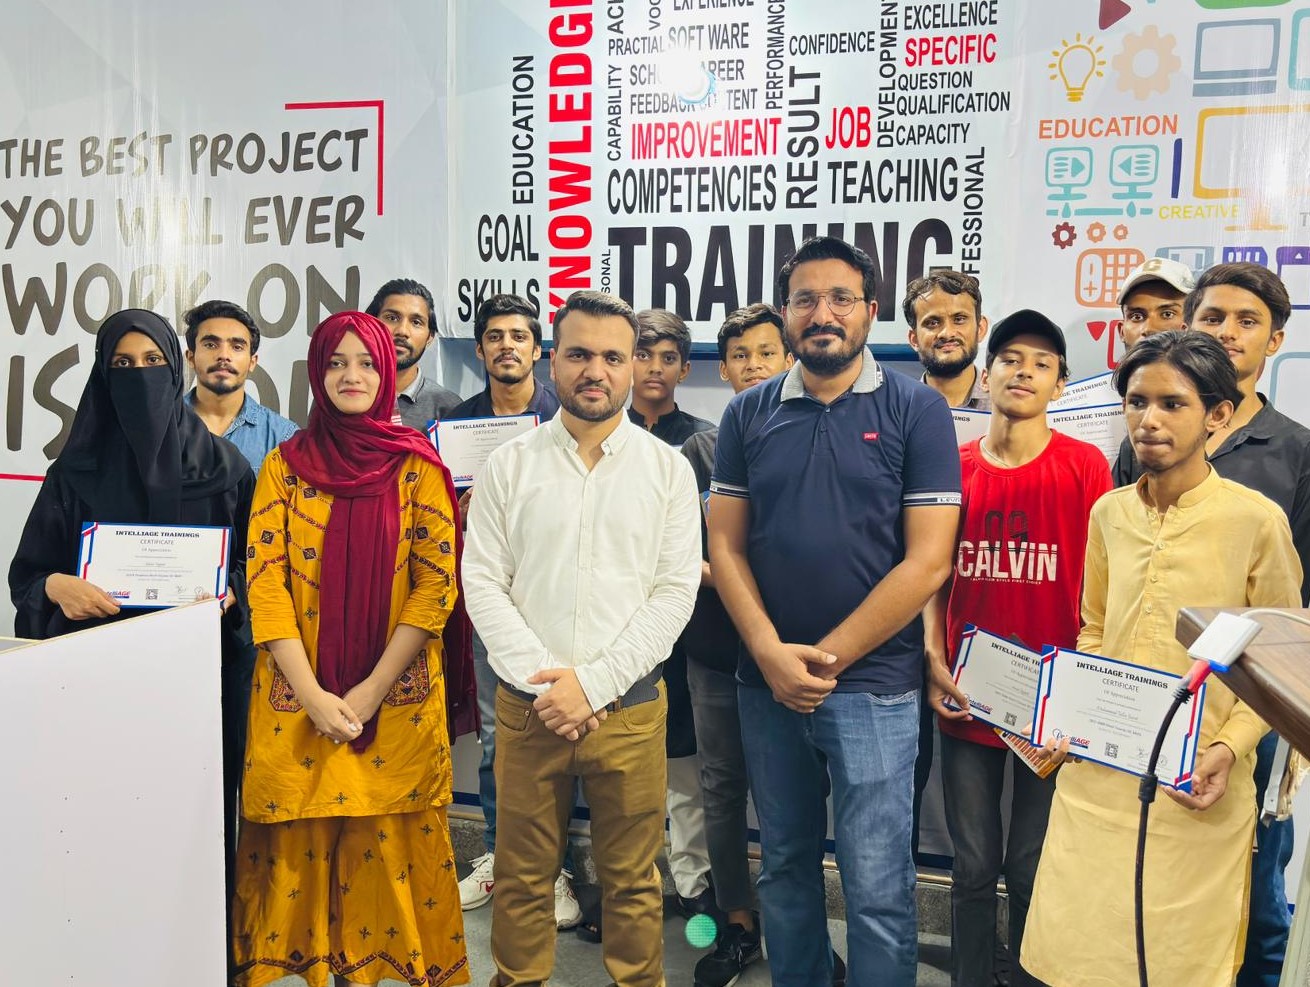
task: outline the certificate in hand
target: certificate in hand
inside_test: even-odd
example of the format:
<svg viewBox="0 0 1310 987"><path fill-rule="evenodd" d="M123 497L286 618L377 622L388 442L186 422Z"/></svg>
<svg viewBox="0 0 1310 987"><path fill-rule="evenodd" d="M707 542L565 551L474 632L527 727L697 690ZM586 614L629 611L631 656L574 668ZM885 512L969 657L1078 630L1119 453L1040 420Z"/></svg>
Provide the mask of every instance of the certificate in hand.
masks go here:
<svg viewBox="0 0 1310 987"><path fill-rule="evenodd" d="M1034 724L1034 743L1070 738L1069 753L1136 775L1145 773L1152 744L1182 677L1139 665L1065 649L1049 648L1043 655ZM1178 712L1166 736L1157 770L1161 783L1190 792L1205 696L1205 686Z"/></svg>
<svg viewBox="0 0 1310 987"><path fill-rule="evenodd" d="M954 681L969 700L969 711L975 719L1014 733L1020 733L1031 721L1037 693L1042 655L971 624L966 624L961 636L954 673Z"/></svg>
<svg viewBox="0 0 1310 987"><path fill-rule="evenodd" d="M427 433L451 474L454 484L458 489L471 486L492 452L511 439L536 427L540 418L535 414L528 415L448 420L432 422Z"/></svg>
<svg viewBox="0 0 1310 987"><path fill-rule="evenodd" d="M188 525L161 526L83 522L76 574L102 589L122 608L161 608L190 603L209 594L220 600L227 594L231 528Z"/></svg>

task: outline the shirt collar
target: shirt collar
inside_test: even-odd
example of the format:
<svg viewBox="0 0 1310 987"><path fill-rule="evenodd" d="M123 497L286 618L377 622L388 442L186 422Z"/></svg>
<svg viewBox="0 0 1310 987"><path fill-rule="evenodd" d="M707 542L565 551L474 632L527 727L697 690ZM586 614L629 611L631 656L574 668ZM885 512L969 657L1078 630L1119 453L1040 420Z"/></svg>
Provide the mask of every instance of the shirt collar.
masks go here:
<svg viewBox="0 0 1310 987"><path fill-rule="evenodd" d="M1275 437L1278 431L1275 411L1269 403L1267 397L1257 392L1257 396L1261 403L1261 407L1248 423L1239 432L1242 436L1263 440L1267 440Z"/></svg>
<svg viewBox="0 0 1310 987"><path fill-rule="evenodd" d="M672 410L664 415L658 416L654 424L647 430L644 416L631 406L627 410L627 416L633 424L645 430L652 431L665 422L679 419L683 414L676 404Z"/></svg>
<svg viewBox="0 0 1310 987"><path fill-rule="evenodd" d="M542 400L545 390L540 379L534 377L533 393L522 414L540 413ZM479 396L480 408L485 409L487 416L494 416L494 403L489 379Z"/></svg>
<svg viewBox="0 0 1310 987"><path fill-rule="evenodd" d="M620 412L618 426L601 444L602 451L607 455L613 455L621 451L637 428L628 417L627 412ZM558 415L540 427L548 430L548 434L559 447L570 452L576 452L579 445L564 425L562 415Z"/></svg>
<svg viewBox="0 0 1310 987"><path fill-rule="evenodd" d="M862 364L859 373L850 389L851 393L872 393L882 386L884 379L883 370L866 348L861 351ZM806 396L802 374L803 368L800 362L796 361L784 377L780 393L780 401L787 401Z"/></svg>
<svg viewBox="0 0 1310 987"><path fill-rule="evenodd" d="M1205 479L1196 486L1180 495L1176 505L1178 509L1185 510L1195 506L1206 499L1218 490L1222 481L1218 473L1213 467L1209 465L1209 471ZM1140 501L1146 510L1153 510L1154 506L1147 497L1146 493L1147 475L1143 474L1136 483L1136 491Z"/></svg>
<svg viewBox="0 0 1310 987"><path fill-rule="evenodd" d="M423 383L424 379L423 373L420 367L414 381L404 390L397 397L403 396L410 399L411 401L415 399Z"/></svg>
<svg viewBox="0 0 1310 987"><path fill-rule="evenodd" d="M981 374L976 364L972 367L975 375L970 394L963 408L967 409L975 407L978 402L989 398L989 393L983 389ZM919 382L930 387L926 370L921 374Z"/></svg>
<svg viewBox="0 0 1310 987"><path fill-rule="evenodd" d="M232 422L232 426L240 424L257 424L257 417L253 406L257 403L252 401L248 394L244 394L241 407ZM184 399L188 405L195 408L196 391L194 387L184 395Z"/></svg>

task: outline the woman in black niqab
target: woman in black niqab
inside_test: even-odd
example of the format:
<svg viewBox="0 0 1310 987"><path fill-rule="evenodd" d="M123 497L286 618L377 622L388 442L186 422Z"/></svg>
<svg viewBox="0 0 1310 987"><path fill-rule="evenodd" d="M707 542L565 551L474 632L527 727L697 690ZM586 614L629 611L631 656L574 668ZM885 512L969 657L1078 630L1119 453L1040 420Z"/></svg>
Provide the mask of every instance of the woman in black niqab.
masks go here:
<svg viewBox="0 0 1310 987"><path fill-rule="evenodd" d="M233 527L233 545L244 545L253 481L248 463L232 444L210 432L184 401L183 359L177 335L167 321L153 312L131 309L109 316L97 334L94 364L62 452L50 466L25 527L8 576L16 610L15 631L18 636L43 639L140 612L123 613L102 590L74 576L82 522L218 525ZM228 581L238 597L242 595L244 556L234 551ZM240 620L240 608L223 622L228 625Z"/></svg>

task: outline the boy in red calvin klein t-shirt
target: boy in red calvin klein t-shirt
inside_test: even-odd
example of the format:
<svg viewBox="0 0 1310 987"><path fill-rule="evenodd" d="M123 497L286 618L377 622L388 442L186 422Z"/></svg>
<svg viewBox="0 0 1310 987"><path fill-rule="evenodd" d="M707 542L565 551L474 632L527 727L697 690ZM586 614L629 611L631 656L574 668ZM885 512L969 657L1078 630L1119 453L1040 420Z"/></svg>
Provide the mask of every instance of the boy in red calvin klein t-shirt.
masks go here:
<svg viewBox="0 0 1310 987"><path fill-rule="evenodd" d="M1023 309L995 325L988 344L984 383L992 397L992 415L986 436L961 446L963 500L954 574L924 611L925 643L930 675L928 698L939 715L945 812L954 850L952 897L952 980L954 987L991 987L995 946L997 878L1004 872L1008 891L1010 952L1017 959L1054 788L1054 778L1040 778L1013 755L989 725L973 721L951 675L966 622L1037 651L1045 645L1075 646L1080 626L1080 596L1089 513L1094 502L1112 486L1106 456L1096 447L1049 429L1045 409L1061 392L1068 375L1065 338L1059 327L1037 312ZM1008 842L1003 846L1001 800L1007 761L1014 765ZM1026 983L1015 962L1011 984ZM949 696L963 708L956 710L944 704Z"/></svg>

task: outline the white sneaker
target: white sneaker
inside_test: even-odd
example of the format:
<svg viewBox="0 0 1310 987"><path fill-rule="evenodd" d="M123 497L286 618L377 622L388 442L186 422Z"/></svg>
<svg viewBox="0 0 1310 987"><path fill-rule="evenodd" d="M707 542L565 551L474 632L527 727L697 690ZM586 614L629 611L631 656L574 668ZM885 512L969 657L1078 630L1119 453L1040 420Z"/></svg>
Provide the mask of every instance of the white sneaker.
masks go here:
<svg viewBox="0 0 1310 987"><path fill-rule="evenodd" d="M494 887L494 876L493 872L494 854L489 852L472 861L473 869L470 874L458 883L462 910L469 910L482 906L492 899Z"/></svg>
<svg viewBox="0 0 1310 987"><path fill-rule="evenodd" d="M570 876L565 872L561 871L554 885L554 901L557 929L567 929L575 927L581 922L582 916L581 909L570 883Z"/></svg>

